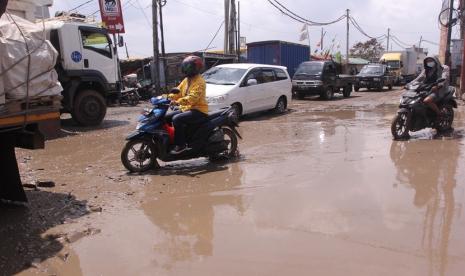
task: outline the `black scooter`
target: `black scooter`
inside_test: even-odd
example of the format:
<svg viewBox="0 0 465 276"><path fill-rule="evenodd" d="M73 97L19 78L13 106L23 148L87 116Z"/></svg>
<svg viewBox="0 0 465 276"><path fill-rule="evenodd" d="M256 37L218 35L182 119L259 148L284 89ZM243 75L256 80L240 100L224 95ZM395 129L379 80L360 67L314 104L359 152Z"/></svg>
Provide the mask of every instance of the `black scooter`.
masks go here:
<svg viewBox="0 0 465 276"><path fill-rule="evenodd" d="M409 131L415 132L427 128L435 128L439 132L445 131L451 129L454 117L454 112L453 108L457 108L457 103L454 98L455 88L450 86L447 94L437 103L442 115L438 120L436 113L423 103L423 100L432 93L431 91L432 87L437 85L444 81L444 79L440 79L434 83L426 84L417 83L407 86L407 91L402 94L398 112L391 125L391 132L395 140L409 139Z"/></svg>

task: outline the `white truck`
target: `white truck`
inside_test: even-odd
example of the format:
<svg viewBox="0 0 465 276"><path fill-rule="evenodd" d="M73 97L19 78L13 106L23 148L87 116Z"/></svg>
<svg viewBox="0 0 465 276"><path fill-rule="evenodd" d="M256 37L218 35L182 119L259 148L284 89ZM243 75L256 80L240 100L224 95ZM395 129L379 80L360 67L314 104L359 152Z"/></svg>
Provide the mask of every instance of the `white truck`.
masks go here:
<svg viewBox="0 0 465 276"><path fill-rule="evenodd" d="M119 71L119 62L116 53L116 48L109 36L107 30L99 27L95 24L90 24L79 19L66 17L68 18L55 18L44 23L47 31L47 37L59 53L58 61L55 68L58 73L59 80L63 87L63 112L71 113L74 120L83 126L92 126L99 125L105 117L108 102L115 100L119 97L122 86Z"/></svg>
<svg viewBox="0 0 465 276"><path fill-rule="evenodd" d="M409 48L402 51L398 51L386 52L382 55L380 59L380 63L386 64L390 68L391 72L394 72L396 77L396 84L400 84L407 83L414 79L417 73L417 65L418 53L413 49Z"/></svg>

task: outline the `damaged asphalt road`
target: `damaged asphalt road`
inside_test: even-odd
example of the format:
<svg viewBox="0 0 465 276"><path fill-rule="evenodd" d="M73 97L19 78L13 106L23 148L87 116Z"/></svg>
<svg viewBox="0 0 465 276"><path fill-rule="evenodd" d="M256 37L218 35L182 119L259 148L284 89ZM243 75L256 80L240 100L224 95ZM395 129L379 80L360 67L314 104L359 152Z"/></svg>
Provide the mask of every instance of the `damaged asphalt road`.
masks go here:
<svg viewBox="0 0 465 276"><path fill-rule="evenodd" d="M244 138L239 144L240 158L227 163L211 163L203 159L166 164L161 170L141 175L127 174L119 159L125 136L134 129L136 119L142 107L110 107L105 123L98 129L75 128L70 120L64 120L62 138L47 142L46 150L34 151L18 150L18 160L24 184L46 183L50 185L26 187L29 207L5 206L0 207L1 238L0 257L1 274L40 275L410 275L462 275L465 268L465 218L462 211L465 195L464 106L457 108L453 132L439 138L429 129L416 134L410 141L393 142L390 132L390 123L397 109L400 90L388 92L360 92L347 99L341 97L329 102L312 99L294 101L288 114L276 116L267 113L245 118L241 123L240 131Z"/></svg>

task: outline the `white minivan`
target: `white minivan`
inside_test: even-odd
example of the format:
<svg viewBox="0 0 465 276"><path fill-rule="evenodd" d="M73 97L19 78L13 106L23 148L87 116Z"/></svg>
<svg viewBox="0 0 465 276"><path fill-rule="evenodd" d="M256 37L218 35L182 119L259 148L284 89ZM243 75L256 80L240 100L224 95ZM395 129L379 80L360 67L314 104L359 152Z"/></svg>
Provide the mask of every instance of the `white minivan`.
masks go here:
<svg viewBox="0 0 465 276"><path fill-rule="evenodd" d="M235 114L239 116L256 112L261 111L274 109L277 113L281 113L285 112L292 97L292 83L286 68L281 66L254 64L225 64L211 68L202 75L207 83L206 94L209 107L209 111L213 111L230 106L233 107Z"/></svg>

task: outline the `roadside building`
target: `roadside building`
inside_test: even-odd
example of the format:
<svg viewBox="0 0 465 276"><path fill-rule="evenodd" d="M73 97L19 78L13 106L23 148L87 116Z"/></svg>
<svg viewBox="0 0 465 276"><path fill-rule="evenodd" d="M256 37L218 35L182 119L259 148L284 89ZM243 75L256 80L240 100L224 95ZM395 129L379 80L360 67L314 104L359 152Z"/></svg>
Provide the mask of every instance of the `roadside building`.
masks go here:
<svg viewBox="0 0 465 276"><path fill-rule="evenodd" d="M50 17L49 9L53 4L53 0L8 0L7 11L10 13L33 22L38 19L46 18Z"/></svg>

